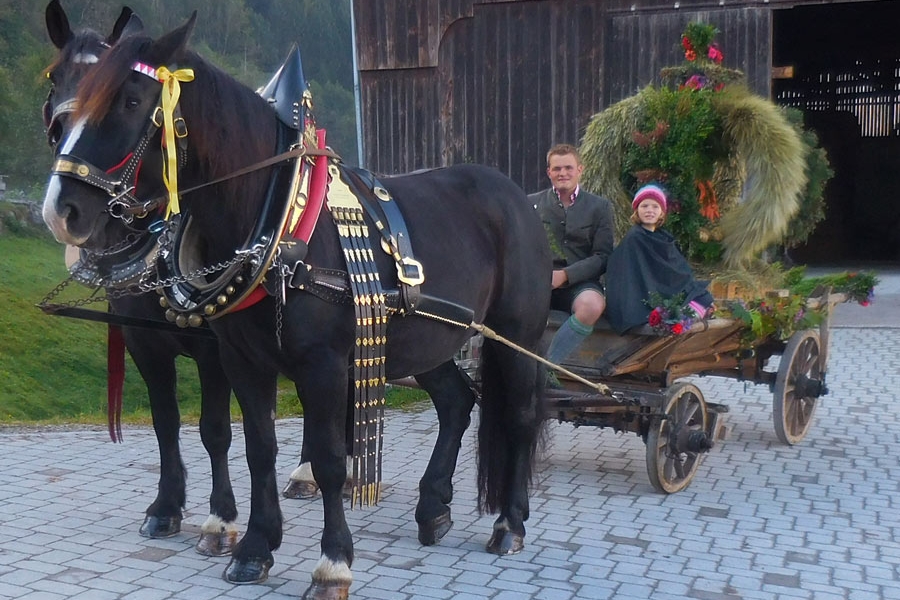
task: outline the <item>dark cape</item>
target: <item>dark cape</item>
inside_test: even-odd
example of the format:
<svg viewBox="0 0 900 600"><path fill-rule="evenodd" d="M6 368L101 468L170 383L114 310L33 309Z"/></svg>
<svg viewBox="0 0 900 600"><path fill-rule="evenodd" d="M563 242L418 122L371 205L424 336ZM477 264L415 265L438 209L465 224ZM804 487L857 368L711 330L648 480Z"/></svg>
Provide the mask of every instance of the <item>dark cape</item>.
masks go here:
<svg viewBox="0 0 900 600"><path fill-rule="evenodd" d="M607 306L604 315L614 330L621 334L633 327L645 324L652 309L647 303L651 292L657 292L666 299L683 293L685 305L693 300L707 307L713 304L713 297L706 289L707 284L694 279L690 265L675 245L674 237L665 230L650 231L636 224L628 232L610 255L606 272Z"/></svg>

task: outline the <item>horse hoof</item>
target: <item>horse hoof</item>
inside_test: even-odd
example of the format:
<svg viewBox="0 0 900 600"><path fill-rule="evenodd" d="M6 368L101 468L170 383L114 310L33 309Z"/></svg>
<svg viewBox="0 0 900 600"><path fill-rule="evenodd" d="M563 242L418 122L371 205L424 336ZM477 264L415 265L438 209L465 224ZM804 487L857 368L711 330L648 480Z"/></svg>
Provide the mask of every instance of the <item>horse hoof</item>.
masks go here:
<svg viewBox="0 0 900 600"><path fill-rule="evenodd" d="M501 556L517 554L523 550L524 546L524 537L520 535L504 529L495 530L486 547L487 552Z"/></svg>
<svg viewBox="0 0 900 600"><path fill-rule="evenodd" d="M347 600L349 597L350 582L315 583L314 581L304 593L300 600Z"/></svg>
<svg viewBox="0 0 900 600"><path fill-rule="evenodd" d="M418 538L421 544L425 546L436 545L451 528L453 524L449 511L425 523L419 523L419 529Z"/></svg>
<svg viewBox="0 0 900 600"><path fill-rule="evenodd" d="M246 560L238 562L233 557L223 574L223 578L230 583L237 585L255 584L265 582L268 576L269 569L273 566L274 562L273 558L269 557L264 559L259 558Z"/></svg>
<svg viewBox="0 0 900 600"><path fill-rule="evenodd" d="M315 482L290 480L282 492L282 496L289 499L302 499L304 500L316 498L319 488Z"/></svg>
<svg viewBox="0 0 900 600"><path fill-rule="evenodd" d="M147 515L139 530L140 535L144 537L156 539L171 537L179 533L181 529L182 515L179 514L167 517L159 517Z"/></svg>
<svg viewBox="0 0 900 600"><path fill-rule="evenodd" d="M230 555L237 541L237 531L226 531L217 533L202 533L195 548L196 552L202 555L214 557Z"/></svg>

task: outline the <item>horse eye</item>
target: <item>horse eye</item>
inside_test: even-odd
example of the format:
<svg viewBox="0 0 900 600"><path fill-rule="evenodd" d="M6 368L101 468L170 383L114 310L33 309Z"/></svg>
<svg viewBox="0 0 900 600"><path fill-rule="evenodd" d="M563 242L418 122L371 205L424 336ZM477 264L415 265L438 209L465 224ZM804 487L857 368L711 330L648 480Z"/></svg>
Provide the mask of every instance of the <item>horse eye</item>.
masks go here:
<svg viewBox="0 0 900 600"><path fill-rule="evenodd" d="M133 109L137 107L140 103L138 99L137 98L129 97L131 98L126 98L125 103L126 110L127 109Z"/></svg>

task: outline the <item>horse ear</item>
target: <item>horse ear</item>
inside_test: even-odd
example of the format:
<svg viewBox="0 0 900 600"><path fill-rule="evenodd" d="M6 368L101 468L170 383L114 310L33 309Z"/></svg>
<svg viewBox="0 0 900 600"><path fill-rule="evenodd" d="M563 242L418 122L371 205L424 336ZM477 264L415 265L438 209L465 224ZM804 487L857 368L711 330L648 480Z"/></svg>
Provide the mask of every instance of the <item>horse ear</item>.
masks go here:
<svg viewBox="0 0 900 600"><path fill-rule="evenodd" d="M58 0L51 0L45 11L45 20L48 33L51 40L55 47L62 49L74 37L66 15Z"/></svg>
<svg viewBox="0 0 900 600"><path fill-rule="evenodd" d="M189 38L193 30L196 20L197 12L195 9L185 24L178 28L162 36L153 43L148 53L148 59L153 63L160 65L167 63L175 56L179 55L186 47Z"/></svg>
<svg viewBox="0 0 900 600"><path fill-rule="evenodd" d="M105 40L109 45L113 45L122 37L128 35L132 35L143 32L144 26L140 18L127 6L123 6L122 10L113 28L112 34Z"/></svg>
<svg viewBox="0 0 900 600"><path fill-rule="evenodd" d="M131 9L125 7L114 27L113 33L107 39L107 43L112 46L120 39L128 36L143 33L144 29L144 24L137 14L131 12ZM126 9L129 15L126 18Z"/></svg>

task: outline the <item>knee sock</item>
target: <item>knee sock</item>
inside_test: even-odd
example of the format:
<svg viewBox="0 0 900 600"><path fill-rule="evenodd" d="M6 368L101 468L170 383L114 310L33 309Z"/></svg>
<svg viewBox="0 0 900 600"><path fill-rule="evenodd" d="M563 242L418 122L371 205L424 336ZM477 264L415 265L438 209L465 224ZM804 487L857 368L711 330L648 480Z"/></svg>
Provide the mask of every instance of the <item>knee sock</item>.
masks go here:
<svg viewBox="0 0 900 600"><path fill-rule="evenodd" d="M593 331L593 327L585 325L576 319L572 314L569 319L561 326L555 335L552 340L546 356L547 360L555 364L559 364L571 354Z"/></svg>

